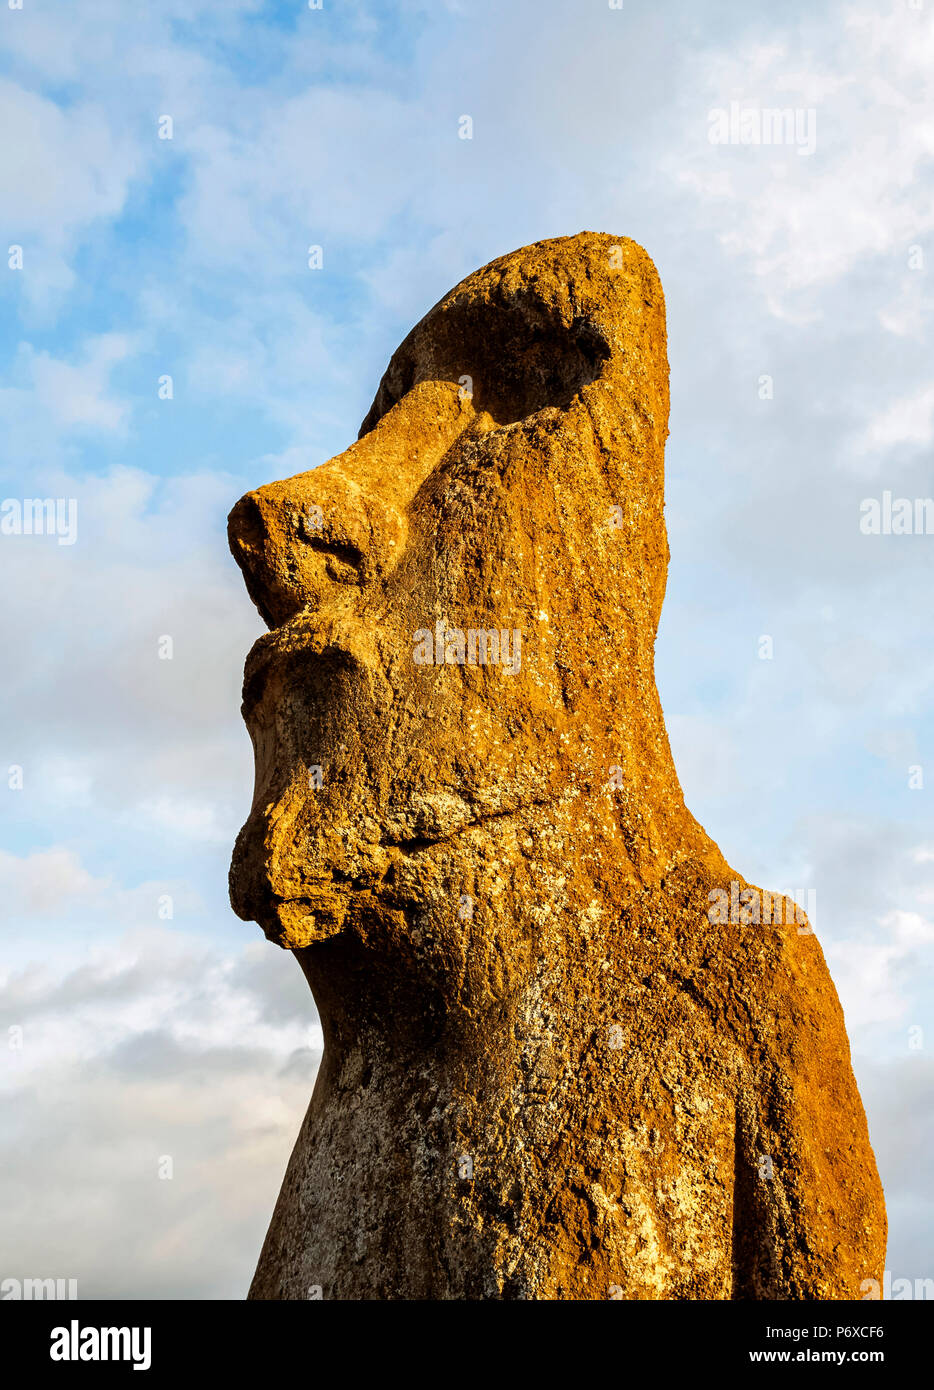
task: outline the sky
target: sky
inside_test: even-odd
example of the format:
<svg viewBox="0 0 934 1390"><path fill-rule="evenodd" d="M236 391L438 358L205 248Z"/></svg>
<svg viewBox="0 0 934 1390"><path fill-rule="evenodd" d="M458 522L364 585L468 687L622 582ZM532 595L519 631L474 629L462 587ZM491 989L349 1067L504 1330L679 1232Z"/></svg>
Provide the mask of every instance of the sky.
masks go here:
<svg viewBox="0 0 934 1390"><path fill-rule="evenodd" d="M80 1297L243 1298L321 1057L321 1030L298 966L228 908L226 876L232 843L252 799L252 753L238 710L243 657L262 628L226 548L225 515L244 491L320 464L353 441L393 348L446 289L492 258L539 239L590 230L635 238L655 260L666 293L672 402L666 496L672 561L656 656L659 688L686 802L743 877L766 888L805 893L840 996L889 1210L892 1278L934 1276L934 1202L930 1182L934 1024L934 717L934 534L868 534L870 504L933 497L934 2L655 0L395 0L391 3L166 0L143 6L105 0L10 0L0 10L0 648L0 1088L0 1277L77 1278ZM23 498L73 499L77 524L28 535L15 510ZM780 143L751 142L760 112L777 107L800 116Z"/></svg>

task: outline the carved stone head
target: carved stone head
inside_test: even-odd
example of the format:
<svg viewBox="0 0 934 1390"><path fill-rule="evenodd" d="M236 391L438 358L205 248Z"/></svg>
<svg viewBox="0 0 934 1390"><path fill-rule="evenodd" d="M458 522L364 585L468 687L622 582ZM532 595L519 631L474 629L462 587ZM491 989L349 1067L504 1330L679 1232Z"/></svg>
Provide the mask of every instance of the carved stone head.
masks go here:
<svg viewBox="0 0 934 1390"><path fill-rule="evenodd" d="M487 266L454 289L415 328L393 357L355 445L317 469L246 495L230 515L231 546L270 633L256 644L247 664L243 710L255 744L257 776L253 810L238 843L231 877L235 909L287 948L306 947L344 930L404 946L419 915L433 920L443 964L462 969L473 933L472 918L499 875L502 894L516 862L535 859L537 847L518 842L527 822L553 823L559 807L577 826L574 856L585 856L587 842L617 841L618 858L646 864L662 850L671 793L680 802L654 688L653 644L664 592L667 551L663 514L663 459L668 407L663 295L646 253L632 241L586 235L539 244ZM523 890L556 905L562 893L529 884ZM652 783L667 782L660 802ZM641 824L626 814L637 803Z"/></svg>
<svg viewBox="0 0 934 1390"><path fill-rule="evenodd" d="M662 506L668 382L663 294L652 262L633 241L588 233L529 246L470 275L427 314L394 354L356 444L317 469L247 494L230 514L230 545L269 629L247 658L243 707L256 752L255 798L230 869L233 908L297 956L316 996L325 1034L325 1056L253 1287L261 1297L304 1297L310 1285L342 1297L852 1297L883 1259L885 1216L839 1009L819 948L798 914L769 926L710 913L711 895L731 904L746 889L684 806L655 687L653 653L669 558Z"/></svg>

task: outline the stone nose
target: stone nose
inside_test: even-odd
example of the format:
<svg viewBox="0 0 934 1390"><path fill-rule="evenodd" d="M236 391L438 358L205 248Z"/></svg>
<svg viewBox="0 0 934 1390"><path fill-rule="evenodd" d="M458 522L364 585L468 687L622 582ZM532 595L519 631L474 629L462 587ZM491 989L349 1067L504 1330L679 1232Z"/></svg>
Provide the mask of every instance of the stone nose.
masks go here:
<svg viewBox="0 0 934 1390"><path fill-rule="evenodd" d="M248 592L268 627L280 626L309 605L319 606L335 585L362 588L376 572L384 569L401 538L401 519L387 512L380 527L374 529L369 508L351 484L327 476L325 468L250 492L235 505L228 520L229 546L243 573Z"/></svg>
<svg viewBox="0 0 934 1390"><path fill-rule="evenodd" d="M407 512L414 495L460 434L478 422L470 401L451 382L425 381L414 386L345 452L318 468L250 492L233 507L227 524L231 551L241 568L249 594L269 627L280 626L305 608L328 603L341 591L360 590L388 573L401 560L408 534Z"/></svg>

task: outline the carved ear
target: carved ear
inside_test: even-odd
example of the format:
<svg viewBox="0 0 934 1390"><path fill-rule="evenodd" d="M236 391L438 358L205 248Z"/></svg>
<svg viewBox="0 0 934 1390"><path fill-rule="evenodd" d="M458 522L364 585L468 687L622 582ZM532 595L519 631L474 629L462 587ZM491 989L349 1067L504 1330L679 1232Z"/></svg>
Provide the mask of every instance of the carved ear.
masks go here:
<svg viewBox="0 0 934 1390"><path fill-rule="evenodd" d="M611 352L608 336L596 318L584 312L566 323L556 307L545 302L532 286L514 288L498 298L467 294L444 301L422 320L394 354L360 432L361 437L372 430L385 413L413 387L424 380L449 380L471 395L476 412L487 412L499 426L514 423L548 407L566 409L584 386L598 379Z"/></svg>

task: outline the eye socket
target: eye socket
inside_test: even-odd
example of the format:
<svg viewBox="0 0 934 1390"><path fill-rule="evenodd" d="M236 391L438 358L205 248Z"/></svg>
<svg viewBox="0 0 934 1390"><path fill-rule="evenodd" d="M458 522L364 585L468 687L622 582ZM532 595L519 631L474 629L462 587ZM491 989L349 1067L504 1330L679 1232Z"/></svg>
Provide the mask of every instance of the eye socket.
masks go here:
<svg viewBox="0 0 934 1390"><path fill-rule="evenodd" d="M567 409L583 387L599 378L611 352L609 339L597 318L580 313L569 325L553 309L527 288L504 294L499 302L467 297L437 306L411 333L394 355L360 433L368 433L394 404L422 380L444 380L457 383L470 378L474 410L487 412L499 426L515 423L545 408Z"/></svg>

